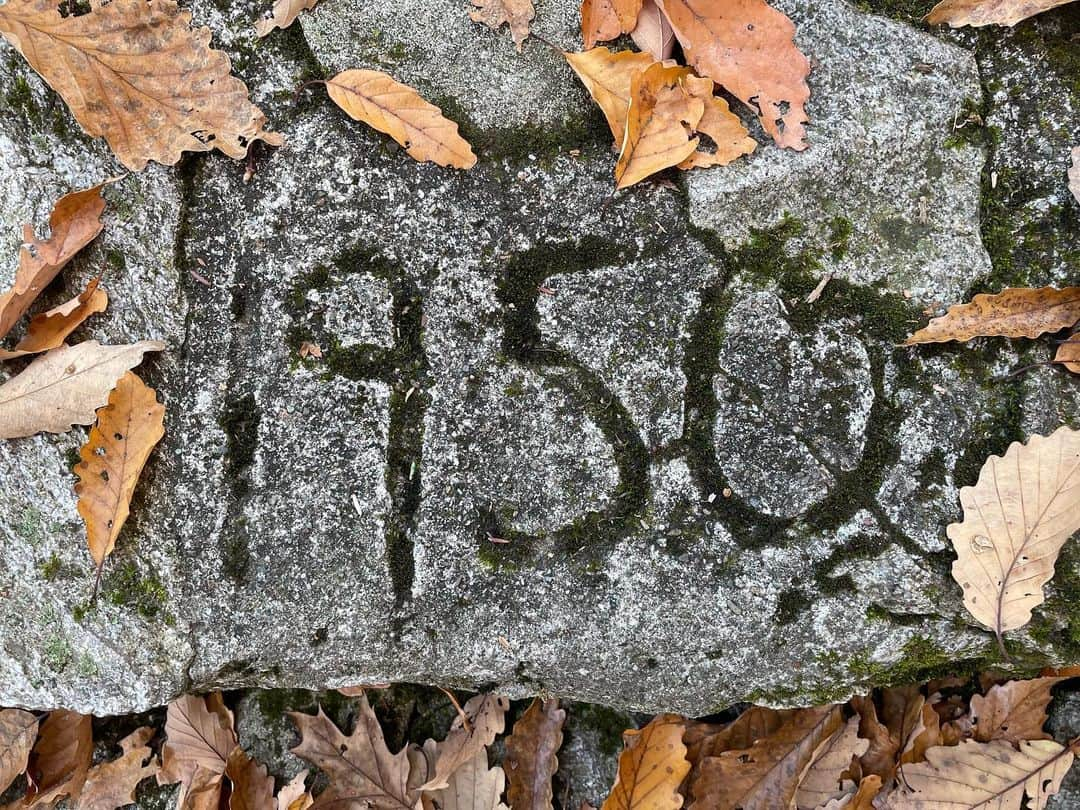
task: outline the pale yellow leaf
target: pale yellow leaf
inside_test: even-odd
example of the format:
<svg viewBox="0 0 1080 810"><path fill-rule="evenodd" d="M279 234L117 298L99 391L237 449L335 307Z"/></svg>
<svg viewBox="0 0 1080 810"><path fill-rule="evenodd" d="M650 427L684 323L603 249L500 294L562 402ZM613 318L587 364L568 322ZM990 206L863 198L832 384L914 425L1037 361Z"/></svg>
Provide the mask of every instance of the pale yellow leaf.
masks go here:
<svg viewBox="0 0 1080 810"><path fill-rule="evenodd" d="M994 25L1013 26L1025 19L1073 1L1071 0L944 0L935 5L926 18L927 22L933 24L946 23L953 27Z"/></svg>

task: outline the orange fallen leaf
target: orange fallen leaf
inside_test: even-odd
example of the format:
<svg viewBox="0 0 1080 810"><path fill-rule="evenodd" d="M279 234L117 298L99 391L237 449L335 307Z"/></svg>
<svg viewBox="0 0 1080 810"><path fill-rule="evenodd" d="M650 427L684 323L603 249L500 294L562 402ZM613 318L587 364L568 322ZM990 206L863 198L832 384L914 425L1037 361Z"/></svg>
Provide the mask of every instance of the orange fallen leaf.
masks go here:
<svg viewBox="0 0 1080 810"><path fill-rule="evenodd" d="M33 714L19 709L0 709L0 792L5 791L19 775L26 771L29 756L38 734L38 719Z"/></svg>
<svg viewBox="0 0 1080 810"><path fill-rule="evenodd" d="M661 714L654 717L643 729L624 732L624 749L619 758L617 775L610 794L603 804L601 810L677 810L684 804L679 792L680 783L690 770L691 764L686 758L687 749L682 740L686 726L685 717Z"/></svg>
<svg viewBox="0 0 1080 810"><path fill-rule="evenodd" d="M807 148L804 125L807 120L804 107L810 95L806 80L811 64L794 43L795 26L788 17L762 0L727 0L720 4L711 0L657 0L682 46L688 63L758 112L763 127L779 146L800 150Z"/></svg>
<svg viewBox="0 0 1080 810"><path fill-rule="evenodd" d="M675 36L670 24L664 14L659 8L654 0L644 0L637 21L637 25L630 33L632 40L642 51L650 55L657 61L663 61L670 58L674 48Z"/></svg>
<svg viewBox="0 0 1080 810"><path fill-rule="evenodd" d="M1053 362L1062 365L1070 372L1080 374L1080 335L1073 335L1069 339L1062 342L1058 347Z"/></svg>
<svg viewBox="0 0 1080 810"><path fill-rule="evenodd" d="M970 303L951 306L945 315L933 319L927 326L913 334L905 341L905 345L953 341L966 341L978 336L1028 337L1033 338L1071 326L1080 321L1080 287L1062 288L1045 287L1041 288L1008 288L997 294L978 294Z"/></svg>
<svg viewBox="0 0 1080 810"><path fill-rule="evenodd" d="M91 717L66 710L56 710L51 712L41 726L37 742L34 746L31 757L32 765L28 775L32 784L24 803L39 807L50 807L66 796L71 803L77 802L85 785L91 764L93 751Z"/></svg>
<svg viewBox="0 0 1080 810"><path fill-rule="evenodd" d="M100 184L86 190L69 193L56 202L50 216L50 237L45 241L38 240L29 224L24 226L24 244L19 257L19 265L12 288L0 297L0 339L4 338L45 288L76 253L93 240L104 229L100 217L105 207L105 202L100 193L105 184Z"/></svg>
<svg viewBox="0 0 1080 810"><path fill-rule="evenodd" d="M86 525L89 549L97 568L96 591L106 557L112 553L117 538L129 514L130 501L143 469L153 449L164 435L164 406L158 403L155 390L145 385L137 375L129 371L119 381L109 398L108 404L97 412L97 422L91 430L87 441L80 450L80 462L73 469L80 479L74 488L78 497L78 510Z"/></svg>
<svg viewBox="0 0 1080 810"><path fill-rule="evenodd" d="M613 134L616 147L621 147L624 137L633 77L655 62L648 54L625 51L613 52L603 46L579 53L563 53L566 59L603 113Z"/></svg>
<svg viewBox="0 0 1080 810"><path fill-rule="evenodd" d="M323 352L321 347L308 341L301 342L298 353L302 359L308 359L310 358L323 359Z"/></svg>
<svg viewBox="0 0 1080 810"><path fill-rule="evenodd" d="M498 29L504 24L508 25L512 38L519 54L522 50L522 44L529 35L531 22L535 16L535 11L531 0L471 0L476 9L469 13L470 19L494 29Z"/></svg>
<svg viewBox="0 0 1080 810"><path fill-rule="evenodd" d="M0 360L11 359L50 350L61 346L69 335L89 317L93 314L105 311L108 304L108 297L104 290L99 288L100 277L90 281L84 291L69 301L32 319L28 327L26 336L17 345L13 351L0 350Z"/></svg>
<svg viewBox="0 0 1080 810"><path fill-rule="evenodd" d="M390 136L407 150L409 155L419 161L431 161L443 166L467 169L475 165L476 157L470 146L458 133L458 125L442 116L440 109L426 101L413 89L396 81L385 73L371 70L349 69L325 82L330 98L352 118L361 121Z"/></svg>
<svg viewBox="0 0 1080 810"><path fill-rule="evenodd" d="M159 769L157 760L148 744L156 732L152 727L141 727L120 741L122 754L119 758L101 763L91 768L74 810L115 810L136 803L135 790L142 781L155 775Z"/></svg>
<svg viewBox="0 0 1080 810"><path fill-rule="evenodd" d="M277 28L285 29L292 25L303 11L312 9L318 2L318 0L276 0L272 8L270 17L256 21L255 27L256 35L261 38L266 36Z"/></svg>
<svg viewBox="0 0 1080 810"><path fill-rule="evenodd" d="M503 765L508 785L507 794L508 803L515 810L551 810L553 797L552 778L558 769L557 753L562 744L566 713L554 699L542 700L537 698L514 725L512 734L506 739L506 750Z"/></svg>
<svg viewBox="0 0 1080 810"><path fill-rule="evenodd" d="M637 27L638 18L642 7L642 0L583 0L581 7L582 34L585 50L591 49L599 42L612 40L624 33L629 33Z"/></svg>
<svg viewBox="0 0 1080 810"><path fill-rule="evenodd" d="M210 28L190 28L191 12L180 10L174 0L113 0L107 3L92 3L89 13L62 17L54 0L11 0L0 7L0 32L63 99L82 128L92 137L104 137L122 164L133 170L142 170L150 160L173 166L185 151L208 151L216 148L233 158L244 158L251 141L262 140L275 146L283 142L279 135L262 130L265 116L249 99L245 83L230 74L229 57L208 47Z"/></svg>
<svg viewBox="0 0 1080 810"><path fill-rule="evenodd" d="M1072 1L1073 0L944 0L935 5L926 18L926 22L932 24L946 23L953 27L994 25L1013 26L1025 19Z"/></svg>
<svg viewBox="0 0 1080 810"><path fill-rule="evenodd" d="M704 113L705 105L703 100L690 94L684 86L685 80L693 75L688 67L667 67L660 63L656 63L632 77L631 98L621 153L615 171L618 189L625 188L663 169L677 165L691 156L701 141L692 135Z"/></svg>
<svg viewBox="0 0 1080 810"><path fill-rule="evenodd" d="M689 76L685 79L684 86L691 96L703 100L704 112L696 127L698 133L708 135L716 147L712 152L699 149L677 165L684 170L717 165L725 165L742 156L752 153L757 145L737 116L731 112L726 101L714 94L714 84L711 79Z"/></svg>

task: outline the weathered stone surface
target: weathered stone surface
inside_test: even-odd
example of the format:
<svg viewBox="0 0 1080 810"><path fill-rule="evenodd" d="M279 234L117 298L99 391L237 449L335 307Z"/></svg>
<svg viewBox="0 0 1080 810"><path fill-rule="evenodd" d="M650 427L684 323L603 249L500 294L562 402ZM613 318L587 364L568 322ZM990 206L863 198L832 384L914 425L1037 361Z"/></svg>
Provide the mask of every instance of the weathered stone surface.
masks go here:
<svg viewBox="0 0 1080 810"><path fill-rule="evenodd" d="M875 682L914 680L954 659L974 664L996 656L991 637L966 623L942 531L958 514L956 492L1013 439L1077 418L1077 387L1054 368L999 380L1032 351L1000 341L937 350L897 347L927 308L957 298L995 273L979 238L979 200L986 153L981 143L955 143L954 114L981 91L970 51L852 8L841 0L787 0L804 48L814 59L814 149L798 156L764 145L750 161L612 195L610 138L559 56L533 41L519 58L507 34L472 25L458 5L324 2L302 24L253 46L252 8L195 3L195 18L210 25L289 144L257 155L255 178L245 184L242 165L211 155L130 177L112 189L107 232L48 297L55 303L104 263L113 303L84 333L106 342L163 337L171 350L145 368L168 407L167 439L155 456L94 607L86 604L92 580L66 465L84 432L11 442L0 448L1 704L117 712L162 703L181 689L265 685L319 689L362 682L407 681L496 688L520 696L541 691L623 707L704 713L743 699L789 705L842 697ZM43 221L54 197L112 173L104 148L76 134L68 115L7 49L1 59L0 226L10 279L21 220ZM293 105L295 85L323 70L379 65L460 107L481 162L467 174L416 163L312 92ZM1046 607L1017 639L1017 658L1028 665L1074 658L1080 556L1066 549ZM535 28L565 47L577 47L573 1L542 6ZM1022 59L1009 75L1017 87L1038 81L1037 61ZM298 357L305 340L323 348L322 360ZM805 299L826 273L834 274L815 303ZM997 100L1003 121L1020 92Z"/></svg>

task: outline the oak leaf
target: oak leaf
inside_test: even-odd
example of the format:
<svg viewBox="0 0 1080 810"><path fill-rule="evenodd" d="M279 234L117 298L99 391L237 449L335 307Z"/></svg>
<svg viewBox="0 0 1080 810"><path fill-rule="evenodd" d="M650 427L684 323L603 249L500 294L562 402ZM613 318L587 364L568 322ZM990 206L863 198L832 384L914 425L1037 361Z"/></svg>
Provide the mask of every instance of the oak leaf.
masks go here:
<svg viewBox="0 0 1080 810"><path fill-rule="evenodd" d="M57 710L50 713L42 725L31 755L31 765L28 775L31 786L24 802L36 807L51 807L65 796L72 805L77 802L85 785L92 760L93 750L91 717L66 710Z"/></svg>
<svg viewBox="0 0 1080 810"><path fill-rule="evenodd" d="M788 17L762 0L728 0L720 4L712 0L656 0L670 23L689 63L703 76L707 76L752 108L757 110L763 127L779 146L800 150L807 148L804 124L807 120L804 107L811 94L806 80L811 64L794 43L795 26Z"/></svg>
<svg viewBox="0 0 1080 810"><path fill-rule="evenodd" d="M931 24L948 23L951 27L996 25L1013 26L1025 19L1072 1L1073 0L942 0L927 14L926 21Z"/></svg>
<svg viewBox="0 0 1080 810"><path fill-rule="evenodd" d="M749 748L725 751L718 756L705 759L701 764L700 775L691 787L693 807L714 810L768 810L772 808L788 807L795 796L800 777L811 763L818 748L844 724L840 707L831 705L795 711L785 724L771 734L758 740Z"/></svg>
<svg viewBox="0 0 1080 810"><path fill-rule="evenodd" d="M160 785L181 782L177 803L178 810L194 808L217 808L221 798L222 784L229 756L237 744L232 712L226 707L219 692L205 696L185 695L170 703L167 710L165 730L166 739L162 752L162 763L156 779Z"/></svg>
<svg viewBox="0 0 1080 810"><path fill-rule="evenodd" d="M342 72L325 83L331 99L355 120L361 121L390 136L407 150L409 155L419 161L431 161L443 166L467 169L475 165L476 157L470 146L458 133L458 125L442 116L440 109L426 101L412 88L379 71L352 69Z"/></svg>
<svg viewBox="0 0 1080 810"><path fill-rule="evenodd" d="M558 769L557 753L562 744L566 713L554 699L542 700L537 698L514 725L512 735L506 739L506 752L503 763L508 783L507 799L513 810L551 810L553 797L552 778Z"/></svg>
<svg viewBox="0 0 1080 810"><path fill-rule="evenodd" d="M0 792L5 791L19 775L26 771L28 758L37 736L38 728L38 718L28 712L17 709L0 709Z"/></svg>
<svg viewBox="0 0 1080 810"><path fill-rule="evenodd" d="M1059 344L1054 358L1054 362L1062 365L1070 372L1080 374L1080 335L1073 334L1069 339Z"/></svg>
<svg viewBox="0 0 1080 810"><path fill-rule="evenodd" d="M225 773L231 784L231 790L229 796L229 810L270 810L274 805L274 779L268 773L267 767L249 757L238 744L230 753L226 763Z"/></svg>
<svg viewBox="0 0 1080 810"><path fill-rule="evenodd" d="M972 810L986 808L997 810L1020 810L1026 792L1033 808L1045 808L1047 797L1056 793L1073 760L1072 751L1052 741L1041 740L1021 742L1019 752L1005 741L982 743L968 740L954 746L933 747L926 752L927 762L905 766L903 785L885 797L879 810Z"/></svg>
<svg viewBox="0 0 1080 810"><path fill-rule="evenodd" d="M313 798L306 788L305 784L309 771L305 770L297 774L287 783L279 791L275 801L276 810L306 810L313 804Z"/></svg>
<svg viewBox="0 0 1080 810"><path fill-rule="evenodd" d="M659 62L632 77L628 116L619 159L615 169L617 188L625 188L663 169L677 165L691 156L701 141L692 135L704 113L705 105L703 100L690 94L683 84L693 73L686 67L667 67Z"/></svg>
<svg viewBox="0 0 1080 810"><path fill-rule="evenodd" d="M155 776L159 769L157 760L148 744L156 732L152 727L141 727L120 741L121 756L114 760L104 762L91 768L74 810L115 810L135 803L135 792L138 785L145 779Z"/></svg>
<svg viewBox="0 0 1080 810"><path fill-rule="evenodd" d="M498 29L504 24L508 25L512 38L519 54L522 50L522 44L529 35L531 22L535 16L535 10L531 0L472 0L472 4L477 8L468 14L474 22L482 23L492 29Z"/></svg>
<svg viewBox="0 0 1080 810"><path fill-rule="evenodd" d="M931 320L928 326L916 332L905 341L905 345L953 341L966 341L978 336L1033 337L1072 326L1080 320L1080 286L1061 289L1045 287L1040 289L1026 288L1008 288L996 295L982 294L976 295L971 302L950 307L945 315Z"/></svg>
<svg viewBox="0 0 1080 810"><path fill-rule="evenodd" d="M632 40L642 51L652 56L654 60L661 62L671 57L674 48L675 36L670 24L664 14L659 8L654 0L644 0L637 21L637 25L630 33Z"/></svg>
<svg viewBox="0 0 1080 810"><path fill-rule="evenodd" d="M958 555L952 567L953 576L963 589L965 606L977 621L993 630L1004 652L1003 633L1023 626L1030 620L1032 609L1044 601L1042 586L1053 576L1055 560L1062 546L1080 527L1080 432L1063 426L1048 437L1033 435L1027 444L1013 443L1003 457L992 456L985 462L976 485L961 488L960 498L964 513L964 522L949 524L946 532Z"/></svg>
<svg viewBox="0 0 1080 810"><path fill-rule="evenodd" d="M421 790L437 790L448 786L451 775L459 768L472 761L478 753L482 753L505 728L505 715L509 708L509 700L492 692L473 696L463 707L463 716L456 717L445 739L440 742L429 741L430 749L434 754L432 773L421 786Z"/></svg>
<svg viewBox="0 0 1080 810"><path fill-rule="evenodd" d="M851 707L856 711L860 719L859 736L869 742L868 750L860 757L860 768L863 774L877 776L884 782L889 782L893 777L898 762L899 740L894 738L889 729L879 718L874 701L870 696L855 696L850 702Z"/></svg>
<svg viewBox="0 0 1080 810"><path fill-rule="evenodd" d="M19 265L12 288L0 296L0 340L5 337L44 289L58 274L71 258L94 239L104 227L100 217L105 207L105 202L100 193L105 184L100 184L86 190L69 193L56 202L50 215L50 237L43 241L36 238L32 226L24 224L24 243L19 256ZM6 6L0 6L1 15Z"/></svg>
<svg viewBox="0 0 1080 810"><path fill-rule="evenodd" d="M826 740L814 754L813 760L799 782L795 796L796 808L811 810L851 792L844 789L843 776L851 767L852 760L865 753L870 741L858 737L859 717L853 717L841 726L839 730ZM850 788L855 789L853 781Z"/></svg>
<svg viewBox="0 0 1080 810"><path fill-rule="evenodd" d="M21 373L0 386L0 438L8 439L28 436L42 431L60 433L68 431L74 424L87 425L95 420L97 409L104 405L120 377L129 369L139 364L146 352L164 350L165 344L158 341L144 341L134 344L118 346L103 346L94 341L87 341L72 347L64 346L50 351L36 360Z"/></svg>
<svg viewBox="0 0 1080 810"><path fill-rule="evenodd" d="M276 0L272 8L270 17L258 20L255 25L256 35L261 38L268 35L277 28L285 29L292 25L303 11L312 9L320 0Z"/></svg>
<svg viewBox="0 0 1080 810"><path fill-rule="evenodd" d="M643 729L624 732L624 750L620 755L616 780L608 797L600 810L679 810L684 800L678 791L681 783L692 766L686 757L687 750L682 739L686 727L685 718L675 715L657 715Z"/></svg>
<svg viewBox="0 0 1080 810"><path fill-rule="evenodd" d="M758 144L749 135L738 116L731 112L726 101L714 94L714 82L709 78L688 76L683 85L692 97L701 99L704 104L704 112L696 127L697 132L709 136L716 148L711 152L699 149L677 165L684 170L715 165L726 165L741 156L752 153Z"/></svg>
<svg viewBox="0 0 1080 810"><path fill-rule="evenodd" d="M0 8L0 32L63 99L83 129L92 137L104 137L117 157L127 168L141 171L150 160L173 166L185 151L208 151L216 148L233 158L244 158L251 141L262 140L275 146L283 142L279 135L262 130L265 116L248 98L245 83L231 75L228 55L210 48L209 28L190 29L191 12L181 10L173 0L113 0L107 3L93 3L88 14L61 17L56 0L10 0Z"/></svg>
<svg viewBox="0 0 1080 810"><path fill-rule="evenodd" d="M89 549L96 566L99 582L105 559L112 553L117 538L129 514L130 502L142 471L153 449L164 435L164 406L158 403L155 390L145 385L137 375L129 371L118 382L109 397L108 404L97 411L97 420L80 452L80 461L73 469L80 479L74 488L78 498L78 511L86 525Z"/></svg>
<svg viewBox="0 0 1080 810"><path fill-rule="evenodd" d="M501 767L489 768L486 750L480 750L472 759L466 762L454 771L446 787L432 792L432 797L439 810L510 810L500 800L505 784L505 773Z"/></svg>
<svg viewBox="0 0 1080 810"><path fill-rule="evenodd" d="M583 0L581 7L582 34L585 50L591 49L599 42L612 40L624 33L629 33L637 27L640 12L643 4L643 0Z"/></svg>
<svg viewBox="0 0 1080 810"><path fill-rule="evenodd" d="M647 54L627 51L612 52L607 47L597 47L580 53L565 53L564 56L604 115L613 135L616 147L622 147L630 100L632 79L655 61Z"/></svg>
<svg viewBox="0 0 1080 810"><path fill-rule="evenodd" d="M361 695L355 729L349 737L345 737L321 709L316 716L293 712L289 714L301 734L300 744L291 750L295 754L323 770L329 778L330 784L316 800L312 808L333 807L378 810L420 810L420 791L409 786L410 765L406 748L392 755L385 744L382 731L365 695Z"/></svg>
<svg viewBox="0 0 1080 810"><path fill-rule="evenodd" d="M1047 720L1047 708L1051 699L1051 688L1065 679L1058 677L1044 677L1027 680L1013 681L991 687L985 696L973 695L970 705L970 714L975 741L983 742L1000 739L1015 743L1025 740L1050 739L1043 727Z"/></svg>
<svg viewBox="0 0 1080 810"><path fill-rule="evenodd" d="M28 326L26 336L18 343L13 351L0 350L0 360L4 360L39 353L60 347L69 335L91 315L105 311L108 304L108 297L104 290L99 287L100 277L90 281L84 291L71 300L33 318Z"/></svg>
<svg viewBox="0 0 1080 810"><path fill-rule="evenodd" d="M1071 155L1071 163L1068 172L1068 185L1071 192L1078 203L1080 203L1080 146L1072 148Z"/></svg>

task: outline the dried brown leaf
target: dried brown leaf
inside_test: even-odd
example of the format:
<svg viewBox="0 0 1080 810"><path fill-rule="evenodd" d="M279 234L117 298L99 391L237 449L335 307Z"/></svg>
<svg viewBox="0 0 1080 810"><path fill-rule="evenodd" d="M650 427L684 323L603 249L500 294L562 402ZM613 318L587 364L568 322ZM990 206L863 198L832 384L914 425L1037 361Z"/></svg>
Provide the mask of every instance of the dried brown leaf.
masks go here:
<svg viewBox="0 0 1080 810"><path fill-rule="evenodd" d="M522 44L529 35L531 22L535 16L535 11L531 0L471 0L477 10L470 11L469 16L475 22L481 23L493 29L498 29L504 24L508 25L512 38L519 54L522 50Z"/></svg>
<svg viewBox="0 0 1080 810"><path fill-rule="evenodd" d="M26 771L28 758L37 736L38 728L38 718L28 712L17 709L0 709L0 792L5 791L19 775Z"/></svg>
<svg viewBox="0 0 1080 810"><path fill-rule="evenodd" d="M692 767L686 756L687 750L682 738L686 728L685 718L677 715L657 715L643 729L626 731L624 735L624 749L620 756L616 781L609 796L603 804L601 810L679 810L684 800L679 793L680 784Z"/></svg>
<svg viewBox="0 0 1080 810"><path fill-rule="evenodd" d="M120 741L122 755L116 759L93 766L90 770L83 789L75 806L75 810L115 810L135 803L135 790L143 780L156 775L159 769L157 760L148 744L156 732L152 727L141 727Z"/></svg>
<svg viewBox="0 0 1080 810"><path fill-rule="evenodd" d="M162 766L157 776L158 784L183 783L176 803L180 810L216 808L220 800L222 781L229 755L237 744L233 714L226 708L219 692L205 696L185 695L169 704L165 726L166 740L162 753Z"/></svg>
<svg viewBox="0 0 1080 810"><path fill-rule="evenodd" d="M1060 364L1070 372L1080 374L1080 335L1074 334L1066 340L1059 344L1054 359L1055 363Z"/></svg>
<svg viewBox="0 0 1080 810"><path fill-rule="evenodd" d="M642 51L652 56L654 60L661 62L670 58L673 52L675 40L674 32L666 17L656 4L655 0L644 0L637 21L637 25L630 33L632 40Z"/></svg>
<svg viewBox="0 0 1080 810"><path fill-rule="evenodd" d="M63 99L82 128L93 137L104 137L122 164L133 170L142 170L150 160L173 166L185 151L208 151L215 148L234 158L244 158L250 143L257 139L276 145L282 142L281 136L263 131L264 114L249 101L245 84L231 74L227 54L209 48L209 28L190 29L191 12L180 10L174 0L118 0L94 4L86 15L61 17L56 0L10 0L0 8L0 32Z"/></svg>
<svg viewBox="0 0 1080 810"><path fill-rule="evenodd" d="M788 17L762 0L728 0L721 4L710 0L657 0L682 45L687 62L701 75L707 76L759 113L762 126L778 145L798 150L805 149L805 105L811 94L805 80L810 70L810 62L794 44L795 26Z"/></svg>
<svg viewBox="0 0 1080 810"><path fill-rule="evenodd" d="M30 224L24 225L24 245L20 251L19 265L12 288L0 296L0 340L5 337L44 289L58 274L71 258L94 239L104 227L100 217L105 207L105 202L100 193L105 184L100 184L86 190L69 193L56 202L50 216L50 237L44 241L37 239Z"/></svg>
<svg viewBox="0 0 1080 810"><path fill-rule="evenodd" d="M385 745L383 733L366 697L362 695L359 699L356 727L347 738L321 710L315 716L293 712L289 714L301 734L300 744L291 751L324 771L331 783L316 800L312 808L328 807L379 810L413 810L420 807L420 791L409 786L410 764L406 748L392 755Z"/></svg>
<svg viewBox="0 0 1080 810"><path fill-rule="evenodd" d="M868 775L861 780L857 788L852 784L852 791L839 798L833 799L819 807L818 810L874 810L874 800L882 789L882 779L876 775Z"/></svg>
<svg viewBox="0 0 1080 810"><path fill-rule="evenodd" d="M444 117L438 107L427 102L413 89L378 71L351 69L341 73L326 82L329 97L352 118L361 121L390 136L407 150L409 155L419 161L431 161L443 166L467 169L475 165L476 157L468 143L459 135L457 124Z"/></svg>
<svg viewBox="0 0 1080 810"><path fill-rule="evenodd" d="M715 147L712 152L700 148L678 164L678 168L685 170L716 165L725 165L742 156L753 152L757 144L749 135L738 116L731 112L726 101L714 94L714 84L711 79L688 76L683 84L690 96L703 100L704 112L696 127L696 132L709 136Z"/></svg>
<svg viewBox="0 0 1080 810"><path fill-rule="evenodd" d="M629 33L636 28L642 6L642 0L583 0L581 7L582 33L585 50L592 49L597 43L614 39L624 33Z"/></svg>
<svg viewBox="0 0 1080 810"><path fill-rule="evenodd" d="M1080 286L1060 289L1046 287L1038 289L1026 288L1008 288L996 295L980 294L975 296L971 302L951 307L945 315L931 320L927 327L916 332L905 341L905 345L953 341L966 341L978 336L1033 337L1072 326L1080 320Z"/></svg>
<svg viewBox="0 0 1080 810"><path fill-rule="evenodd" d="M651 65L654 60L647 54L628 51L611 52L607 47L599 47L580 53L564 53L565 57L603 113L613 134L616 147L620 147L623 142L628 112L633 77Z"/></svg>
<svg viewBox="0 0 1080 810"><path fill-rule="evenodd" d="M1044 601L1042 586L1053 576L1055 561L1062 546L1080 526L1080 432L1063 426L1048 437L1033 435L1027 444L1013 443L1003 457L992 456L985 462L976 485L959 491L964 514L964 522L950 524L946 532L958 555L952 567L952 575L964 590L964 604L977 621L994 630L1003 651L1002 633L1025 625L1030 620L1032 609Z"/></svg>
<svg viewBox="0 0 1080 810"><path fill-rule="evenodd" d="M40 728L38 739L31 753L29 776L31 784L25 802L35 808L51 807L66 796L71 803L77 802L86 782L92 759L93 750L91 717L66 710L57 710L50 713Z"/></svg>
<svg viewBox="0 0 1080 810"><path fill-rule="evenodd" d="M61 433L70 430L73 424L88 425L95 420L97 409L104 405L120 377L129 369L139 364L146 352L164 350L164 344L157 341L148 341L122 346L102 346L93 340L71 347L65 346L52 350L36 360L21 373L0 386L0 438L18 438L41 432Z"/></svg>
<svg viewBox="0 0 1080 810"><path fill-rule="evenodd" d="M886 783L891 781L896 771L900 742L890 732L889 728L880 720L872 696L858 696L851 699L850 704L860 717L859 736L869 742L868 750L860 757L861 772L865 775L875 775Z"/></svg>
<svg viewBox="0 0 1080 810"><path fill-rule="evenodd" d="M272 8L270 17L258 20L255 25L256 35L261 38L266 36L276 29L285 29L292 25L302 12L314 8L319 0L276 0Z"/></svg>
<svg viewBox="0 0 1080 810"><path fill-rule="evenodd" d="M506 753L503 764L508 784L507 799L513 810L552 810L552 778L558 768L557 753L562 744L566 712L558 707L558 701L553 699L545 700L536 699L515 724L511 736L506 739Z"/></svg>
<svg viewBox="0 0 1080 810"><path fill-rule="evenodd" d="M690 94L683 83L694 74L686 67L669 67L656 63L632 77L629 110L620 156L615 171L618 189L626 188L665 168L676 166L694 153L701 141L692 135L704 113L705 101Z"/></svg>
<svg viewBox="0 0 1080 810"><path fill-rule="evenodd" d="M1047 720L1047 708L1051 699L1051 688L1065 679L1058 677L1045 677L1028 680L1010 681L1005 684L993 686L985 696L974 695L971 700L970 712L975 741L984 742L1000 739L1015 743L1025 740L1050 739L1050 735L1042 730Z"/></svg>
<svg viewBox="0 0 1080 810"><path fill-rule="evenodd" d="M238 744L227 758L225 774L231 782L231 790L229 796L229 810L271 810L274 806L274 779L268 773L267 767L249 757Z"/></svg>
<svg viewBox="0 0 1080 810"><path fill-rule="evenodd" d="M465 705L463 710L468 722L467 727L461 715L456 717L445 740L437 743L429 741L434 756L432 773L422 786L422 790L437 790L448 786L451 775L459 768L472 761L478 753L483 752L505 728L505 715L509 707L509 700L492 692L473 696Z"/></svg>
<svg viewBox="0 0 1080 810"><path fill-rule="evenodd" d="M108 303L108 296L99 286L100 278L89 281L85 290L73 299L33 318L28 327L27 333L11 353L0 348L0 360L4 360L43 352L60 347L69 335L91 315L105 311Z"/></svg>
<svg viewBox="0 0 1080 810"><path fill-rule="evenodd" d="M946 23L953 27L994 25L1013 26L1025 19L1072 1L1073 0L944 0L935 5L925 19L929 24L939 24Z"/></svg>
<svg viewBox="0 0 1080 810"><path fill-rule="evenodd" d="M313 803L313 798L306 788L305 783L309 773L307 769L297 774L281 788L276 798L276 810L307 810Z"/></svg>
<svg viewBox="0 0 1080 810"><path fill-rule="evenodd" d="M862 756L869 746L869 741L858 737L859 717L853 717L831 736L825 740L814 754L813 760L798 784L795 796L796 808L812 810L835 799L840 799L850 791L844 789L842 777L851 767L853 759ZM854 782L850 788L854 791Z"/></svg>
<svg viewBox="0 0 1080 810"><path fill-rule="evenodd" d="M164 435L164 406L158 403L155 390L145 385L137 375L129 371L118 382L109 397L108 404L97 411L97 420L80 452L80 461L73 469L80 479L74 488L78 498L78 511L86 525L89 549L96 566L99 581L105 559L112 553L117 538L128 516L130 503L139 478L151 452Z"/></svg>
<svg viewBox="0 0 1080 810"><path fill-rule="evenodd" d="M447 787L432 792L432 797L439 810L510 810L500 800L505 784L505 774L501 767L488 768L487 752L482 749L471 759L453 771Z"/></svg>

